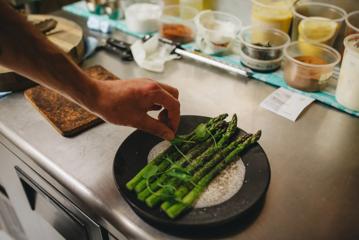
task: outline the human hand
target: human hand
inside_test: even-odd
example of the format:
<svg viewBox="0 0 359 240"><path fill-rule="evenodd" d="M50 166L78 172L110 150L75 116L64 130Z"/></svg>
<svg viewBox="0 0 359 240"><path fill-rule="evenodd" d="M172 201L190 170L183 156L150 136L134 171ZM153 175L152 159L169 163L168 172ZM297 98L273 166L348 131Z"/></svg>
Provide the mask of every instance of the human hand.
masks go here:
<svg viewBox="0 0 359 240"><path fill-rule="evenodd" d="M138 79L111 81L94 81L96 88L94 101L90 105L89 109L97 114L106 121L115 124L129 126L137 128L158 136L165 139L170 140L174 138L179 123L180 111L180 104L178 100L178 90L168 85L164 84L148 79ZM157 119L150 117L146 112L162 109Z"/></svg>

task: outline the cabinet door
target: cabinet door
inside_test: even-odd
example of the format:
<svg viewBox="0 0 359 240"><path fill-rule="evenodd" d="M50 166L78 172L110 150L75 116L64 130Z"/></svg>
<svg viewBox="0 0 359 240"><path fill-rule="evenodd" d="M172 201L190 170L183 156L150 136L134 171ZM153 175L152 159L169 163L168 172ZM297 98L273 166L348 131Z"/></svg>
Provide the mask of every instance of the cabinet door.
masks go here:
<svg viewBox="0 0 359 240"><path fill-rule="evenodd" d="M0 184L4 186L25 230L29 239L74 239L78 240L87 239L102 239L101 228L70 201L63 194L58 191L44 179L31 169L1 144L0 145Z"/></svg>
<svg viewBox="0 0 359 240"><path fill-rule="evenodd" d="M17 175L15 170L14 165L18 159L12 154L0 143L0 183L5 189L8 195L10 201L21 223L26 235L29 240L38 239L44 239L63 240L64 238L58 233L45 221L39 216L33 212L29 206L25 192L23 190L20 180Z"/></svg>
<svg viewBox="0 0 359 240"><path fill-rule="evenodd" d="M44 220L48 223L59 233L66 239L71 240L85 240L89 239L86 229L86 224L58 201L29 176L22 170L18 167L15 167L17 174L20 179L21 183L26 195L30 208Z"/></svg>

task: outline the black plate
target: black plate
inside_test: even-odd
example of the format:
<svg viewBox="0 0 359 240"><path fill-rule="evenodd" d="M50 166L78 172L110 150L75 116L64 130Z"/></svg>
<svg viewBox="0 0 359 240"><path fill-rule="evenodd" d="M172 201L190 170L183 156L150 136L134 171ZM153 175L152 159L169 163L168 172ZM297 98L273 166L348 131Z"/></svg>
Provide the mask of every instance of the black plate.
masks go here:
<svg viewBox="0 0 359 240"><path fill-rule="evenodd" d="M172 227L202 227L218 225L227 223L242 215L264 196L269 184L270 178L270 168L268 160L262 148L257 144L252 147L247 151L241 157L246 167L245 180L243 185L239 191L230 199L218 205L206 208L194 209L174 220L170 219L157 207L152 209L148 207L142 202L137 199L135 193L128 190L125 185L138 172L145 166L149 152L155 145L162 141L161 139L142 131L137 130L130 135L123 143L120 147L115 157L114 166L114 175L118 188L122 195L138 215L151 223ZM178 134L185 134L190 132L199 124L208 121L209 117L193 116L181 116L180 127L179 125Z"/></svg>

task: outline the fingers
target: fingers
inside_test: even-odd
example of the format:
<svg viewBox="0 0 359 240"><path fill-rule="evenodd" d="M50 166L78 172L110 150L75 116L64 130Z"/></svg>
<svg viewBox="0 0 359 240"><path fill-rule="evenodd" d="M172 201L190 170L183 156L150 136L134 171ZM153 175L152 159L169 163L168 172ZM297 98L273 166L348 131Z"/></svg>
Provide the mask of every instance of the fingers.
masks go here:
<svg viewBox="0 0 359 240"><path fill-rule="evenodd" d="M160 121L168 126L170 126L170 123L168 117L168 113L167 109L164 109L159 113L158 118ZM173 128L172 130L174 130Z"/></svg>
<svg viewBox="0 0 359 240"><path fill-rule="evenodd" d="M162 106L157 104L152 105L148 110L151 111L157 111L162 109Z"/></svg>
<svg viewBox="0 0 359 240"><path fill-rule="evenodd" d="M157 82L161 87L171 94L171 95L177 99L178 99L179 95L179 93L177 89L173 87L166 84L161 83Z"/></svg>
<svg viewBox="0 0 359 240"><path fill-rule="evenodd" d="M179 123L180 113L180 104L178 100L173 96L166 91L165 92L162 88L160 91L157 91L152 95L152 99L151 99L153 103L158 104L164 107L167 111L162 114L162 118L164 113L167 115L169 127L174 131L176 131Z"/></svg>
<svg viewBox="0 0 359 240"><path fill-rule="evenodd" d="M163 123L147 115L142 119L141 120L141 125L137 128L141 128L140 129L167 140L172 140L175 136L175 134L173 130L172 130Z"/></svg>

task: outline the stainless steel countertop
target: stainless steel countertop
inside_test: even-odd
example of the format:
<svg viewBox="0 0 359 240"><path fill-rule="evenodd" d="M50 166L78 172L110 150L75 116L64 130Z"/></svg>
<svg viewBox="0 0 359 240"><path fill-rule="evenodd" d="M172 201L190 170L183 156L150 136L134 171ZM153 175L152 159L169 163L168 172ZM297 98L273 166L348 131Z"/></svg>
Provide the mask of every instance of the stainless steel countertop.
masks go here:
<svg viewBox="0 0 359 240"><path fill-rule="evenodd" d="M244 227L240 223L232 225L221 234L207 236L211 238L257 239L359 239L359 209L357 205L359 201L359 119L350 116L318 103L312 104L295 123L291 122L260 107L259 103L275 89L261 82L242 78L188 60L174 61L167 64L165 73L159 74L150 73L137 67L135 63L122 63L113 56L99 51L95 56L85 62L85 66L100 64L122 78L146 76L174 86L180 90L181 114L189 114L211 116L226 112L238 114L239 126L248 131L263 130L263 136L260 142L270 161L272 174L271 181L265 201L257 217ZM156 229L139 218L122 198L116 187L112 172L113 159L119 146L134 129L108 124L102 124L74 138L65 138L59 135L33 107L27 102L22 93L17 93L0 100L0 133L29 155L33 161L83 202L82 208L92 209L102 225L116 235L116 229L131 238L158 239L193 238L194 236L177 233L176 237L170 233Z"/></svg>

